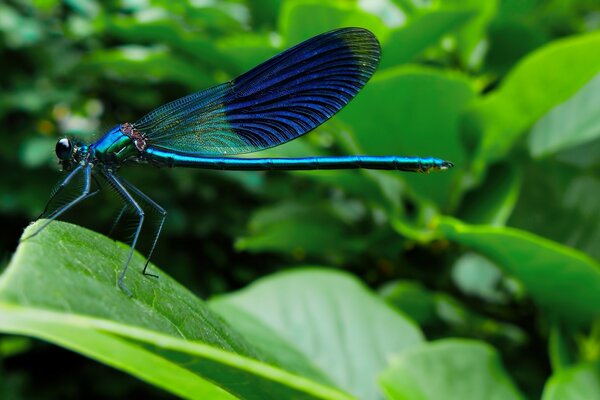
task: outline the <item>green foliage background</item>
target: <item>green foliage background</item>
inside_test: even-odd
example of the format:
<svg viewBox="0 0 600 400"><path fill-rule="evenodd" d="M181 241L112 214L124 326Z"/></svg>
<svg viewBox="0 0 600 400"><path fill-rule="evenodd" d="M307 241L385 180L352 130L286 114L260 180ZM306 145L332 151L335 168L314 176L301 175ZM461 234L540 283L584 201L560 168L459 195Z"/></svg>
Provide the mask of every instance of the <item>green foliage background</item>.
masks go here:
<svg viewBox="0 0 600 400"><path fill-rule="evenodd" d="M0 399L117 398L141 396L145 398L345 398L432 399L496 398L600 399L600 31L600 6L596 0L380 1L172 1L14 0L0 3L0 168L0 266L6 269L0 283L0 368ZM135 259L126 281L135 293L131 300L114 287L127 248L110 239L72 225L55 223L33 240L18 244L24 228L40 213L60 176L53 151L57 138L67 135L89 141L117 123L136 120L158 105L231 78L304 39L341 26L361 26L372 30L382 43L383 55L379 71L352 103L330 121L306 137L260 154L273 157L348 154L437 156L455 162L454 170L428 175L373 171L329 171L276 173L204 171L131 166L120 173L170 212L152 262L164 270L157 281L141 277L142 256ZM118 198L106 191L73 210L66 219L106 235L119 209ZM136 376L147 383L29 336L46 340ZM129 223L116 237L127 240ZM68 367L56 369L57 358Z"/></svg>

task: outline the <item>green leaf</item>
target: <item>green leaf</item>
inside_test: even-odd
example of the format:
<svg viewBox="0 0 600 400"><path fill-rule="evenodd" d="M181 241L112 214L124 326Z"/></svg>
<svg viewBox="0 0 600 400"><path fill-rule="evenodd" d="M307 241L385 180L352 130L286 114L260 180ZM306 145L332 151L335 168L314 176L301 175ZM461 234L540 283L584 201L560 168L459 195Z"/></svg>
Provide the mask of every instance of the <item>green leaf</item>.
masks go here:
<svg viewBox="0 0 600 400"><path fill-rule="evenodd" d="M485 71L496 76L503 77L524 57L551 40L550 39L543 28L534 25L523 18L523 14L528 13L524 10L523 13L517 12L516 15L506 18L497 16L489 26L487 34L488 38L487 40L488 46L485 58ZM510 5L504 8L518 9L524 2L519 0L516 4ZM506 0L498 2L500 7L506 6L507 2Z"/></svg>
<svg viewBox="0 0 600 400"><path fill-rule="evenodd" d="M20 337L6 336L2 336L0 339L0 358L4 359L9 357L23 353L30 349L32 344L32 340L28 338Z"/></svg>
<svg viewBox="0 0 600 400"><path fill-rule="evenodd" d="M154 19L148 19L140 17L129 17L117 16L108 20L108 27L112 34L131 44L146 43L151 46L160 44L169 46L175 53L179 52L199 62L206 67L211 67L225 70L229 72L237 72L235 63L217 47L215 40L199 32L191 32L183 26L180 21L170 18L167 13L164 18Z"/></svg>
<svg viewBox="0 0 600 400"><path fill-rule="evenodd" d="M429 292L420 284L416 282L406 281L398 281L394 282L390 282L380 289L380 295L386 302L404 313L420 325L426 324L435 318L436 311L436 307L434 295Z"/></svg>
<svg viewBox="0 0 600 400"><path fill-rule="evenodd" d="M391 31L389 37L383 46L380 70L412 61L418 55L424 50L440 41L443 36L456 29L474 16L474 12L467 10L442 9L422 13L416 16L405 26Z"/></svg>
<svg viewBox="0 0 600 400"><path fill-rule="evenodd" d="M229 68L237 74L243 73L274 56L279 53L267 35L254 35L244 34L246 35L231 36L218 41L217 46L220 52L230 60L230 62L236 66Z"/></svg>
<svg viewBox="0 0 600 400"><path fill-rule="evenodd" d="M116 282L129 248L93 232L61 222L54 222L39 234L23 242L0 280L0 331L8 333L29 335L63 346L122 370L184 398L217 398L229 399L235 396L251 399L305 398L346 399L350 396L335 389L275 367L276 362L253 347L206 307L203 302L151 265L152 272L160 274L159 280L149 279L140 273L145 259L136 253L125 282L134 295L130 299L117 289ZM32 233L41 221L27 229L25 234Z"/></svg>
<svg viewBox="0 0 600 400"><path fill-rule="evenodd" d="M571 348L569 340L573 335L569 335L567 329L560 325L562 324L554 323L550 330L548 340L548 351L552 370L556 373L559 371L567 368L573 364L574 352Z"/></svg>
<svg viewBox="0 0 600 400"><path fill-rule="evenodd" d="M183 398L194 399L210 398L219 399L236 399L236 397L219 388L210 382L169 360L143 348L133 337L129 340L117 337L118 331L108 328L102 333L100 326L66 313L57 313L30 307L11 306L0 302L0 330L7 333L27 335L48 341L80 353L127 372Z"/></svg>
<svg viewBox="0 0 600 400"><path fill-rule="evenodd" d="M286 47L294 45L313 36L338 28L352 26L363 27L373 32L380 42L385 42L388 35L388 29L379 18L361 10L355 5L350 3L326 4L317 0L309 0L297 2L286 2L281 12L279 26Z"/></svg>
<svg viewBox="0 0 600 400"><path fill-rule="evenodd" d="M199 89L214 84L214 79L198 68L163 49L152 49L140 46L129 45L111 49L99 50L87 56L79 67L85 71L91 70L96 73L101 73L108 76L138 82L145 82L152 80L166 81L179 83L191 88Z"/></svg>
<svg viewBox="0 0 600 400"><path fill-rule="evenodd" d="M283 0L253 0L248 2L248 6L252 14L252 18L254 23L259 26L275 27L277 20L282 4Z"/></svg>
<svg viewBox="0 0 600 400"><path fill-rule="evenodd" d="M360 253L368 245L363 238L355 239L347 233L352 229L332 213L327 207L290 203L283 203L279 205L256 211L253 215L249 227L249 235L239 239L236 243L237 249L255 252L268 251L274 252L291 253L301 259L307 254L316 254L334 259L340 259L348 253L355 254ZM344 237L343 241L338 239Z"/></svg>
<svg viewBox="0 0 600 400"><path fill-rule="evenodd" d="M405 174L400 177L408 182L409 186L422 196L432 199L440 206L447 205L453 179L466 160L458 129L459 117L474 95L473 87L466 78L460 75L440 72L424 68L404 67L387 70L377 75L340 114L340 118L352 127L361 150L366 154L381 155L433 156L452 161L457 167L452 170L425 176L421 174Z"/></svg>
<svg viewBox="0 0 600 400"><path fill-rule="evenodd" d="M452 270L452 278L455 285L464 293L474 297L478 297L492 303L505 303L508 301L506 292L504 292L502 283L503 279L502 271L495 265L485 258L477 254L471 253L466 253L459 258L455 263Z"/></svg>
<svg viewBox="0 0 600 400"><path fill-rule="evenodd" d="M521 399L521 395L502 366L500 358L495 349L488 345L481 342L471 340L449 339L426 344L402 353L380 377L380 382L388 399L392 400L417 399L422 400L433 399Z"/></svg>
<svg viewBox="0 0 600 400"><path fill-rule="evenodd" d="M566 400L595 399L600 398L600 363L595 363L581 364L561 371L553 375L548 381L544 389L542 400Z"/></svg>
<svg viewBox="0 0 600 400"><path fill-rule="evenodd" d="M550 239L570 246L586 253L596 259L600 259L600 247L597 243L600 239L600 203L595 200L600 190L600 180L591 174L582 174L581 169L550 160L544 160L530 165L525 168L523 174L524 179L518 202L508 223L514 227L532 232Z"/></svg>
<svg viewBox="0 0 600 400"><path fill-rule="evenodd" d="M271 356L281 366L287 370L321 383L333 386L333 383L324 372L318 369L316 365L297 347L279 335L258 318L250 314L228 301L222 301L218 298L212 300L209 304L210 308L243 334L245 339L265 354Z"/></svg>
<svg viewBox="0 0 600 400"><path fill-rule="evenodd" d="M448 239L462 244L485 255L507 273L521 281L533 299L550 313L556 315L561 319L577 323L589 323L600 315L600 310L597 305L600 304L600 265L588 256L578 251L527 232L509 228L482 226L471 226L450 218L442 218L438 230Z"/></svg>
<svg viewBox="0 0 600 400"><path fill-rule="evenodd" d="M513 212L518 201L521 192L522 180L522 173L514 164L502 163L494 166L488 170L486 178L482 185L470 192L462 199L460 208L457 214L460 216L462 221L474 224L487 224L497 226L504 226Z"/></svg>
<svg viewBox="0 0 600 400"><path fill-rule="evenodd" d="M429 335L440 336L454 336L469 337L481 339L485 338L489 341L498 341L507 342L519 347L527 340L526 333L517 326L501 322L478 313L456 299L442 292L430 291L417 282L405 281L395 281L387 284L380 289L380 293L387 303L414 319Z"/></svg>
<svg viewBox="0 0 600 400"><path fill-rule="evenodd" d="M556 159L562 163L573 165L579 169L587 169L592 170L600 165L600 139L596 139L591 141L581 144L557 154Z"/></svg>
<svg viewBox="0 0 600 400"><path fill-rule="evenodd" d="M597 50L600 45L600 33L591 33L555 41L534 52L517 65L505 79L498 90L483 98L467 115L467 128L480 134L481 140L475 164L476 170L482 169L484 165L500 159L505 155L522 133L553 107L569 98L600 71L600 54Z"/></svg>
<svg viewBox="0 0 600 400"><path fill-rule="evenodd" d="M600 72L578 92L567 101L554 108L536 123L529 136L529 149L532 156L538 158L550 155L591 141L600 137L600 116L598 110L600 110Z"/></svg>
<svg viewBox="0 0 600 400"><path fill-rule="evenodd" d="M38 168L43 165L54 164L56 159L54 154L47 151L47 149L51 148L55 145L56 139L53 137L42 136L38 137L35 137L24 143L21 149L21 158L24 165L30 168Z"/></svg>
<svg viewBox="0 0 600 400"><path fill-rule="evenodd" d="M479 67L483 59L484 52L477 48L482 45L486 35L489 22L495 14L497 6L497 0L488 0L484 1L476 0L442 0L442 4L447 7L455 7L460 10L469 11L475 15L466 24L462 25L454 35L458 52L464 64L471 69Z"/></svg>
<svg viewBox="0 0 600 400"><path fill-rule="evenodd" d="M375 383L375 377L385 366L390 355L400 353L422 342L423 336L414 323L394 311L367 289L356 279L344 273L317 269L289 271L265 278L238 292L218 298L216 302L218 310L222 310L222 303L248 314L262 322L312 360L321 371L339 386L352 393L361 399L377 399L378 393ZM244 326L238 326L233 313L227 320L243 332Z"/></svg>

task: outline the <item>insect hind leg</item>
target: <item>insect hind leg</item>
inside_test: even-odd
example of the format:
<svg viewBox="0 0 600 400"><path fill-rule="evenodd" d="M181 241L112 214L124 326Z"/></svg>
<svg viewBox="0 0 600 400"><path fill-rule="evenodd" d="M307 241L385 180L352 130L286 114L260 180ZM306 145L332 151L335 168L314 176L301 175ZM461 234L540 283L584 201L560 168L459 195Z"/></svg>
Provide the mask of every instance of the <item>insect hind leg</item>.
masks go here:
<svg viewBox="0 0 600 400"><path fill-rule="evenodd" d="M153 274L146 272L151 258L154 251L162 230L167 215L167 211L157 203L136 187L124 179L116 176L116 180L117 179L128 189L140 198L151 207L158 214L160 219L157 227L155 230L152 242L151 248L146 259L146 262L142 273L147 276L158 278L158 275Z"/></svg>
<svg viewBox="0 0 600 400"><path fill-rule="evenodd" d="M144 221L144 212L143 210L119 179L119 178L109 171L103 171L104 176L126 204L131 206L136 211L138 218L138 222L130 248L130 250L122 270L119 276L117 283L120 289L131 298L131 291L124 285L124 279L129 265L134 253L135 249Z"/></svg>

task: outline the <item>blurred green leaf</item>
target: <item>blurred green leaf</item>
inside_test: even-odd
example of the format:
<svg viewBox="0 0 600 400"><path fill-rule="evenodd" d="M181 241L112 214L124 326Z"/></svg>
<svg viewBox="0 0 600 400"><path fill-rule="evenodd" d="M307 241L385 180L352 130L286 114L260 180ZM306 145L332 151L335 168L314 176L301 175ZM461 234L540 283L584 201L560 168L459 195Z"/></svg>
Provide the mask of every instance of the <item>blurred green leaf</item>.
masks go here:
<svg viewBox="0 0 600 400"><path fill-rule="evenodd" d="M332 3L328 4L317 0L304 0L297 2L286 2L281 12L279 26L283 38L285 48L294 45L313 36L338 28L355 26L365 28L373 32L380 42L384 43L388 35L388 29L379 18L360 9L352 3Z"/></svg>
<svg viewBox="0 0 600 400"><path fill-rule="evenodd" d="M21 158L27 167L34 168L44 165L53 164L56 160L55 154L46 151L56 145L56 139L52 137L37 137L27 142L26 142L21 150Z"/></svg>
<svg viewBox="0 0 600 400"><path fill-rule="evenodd" d="M214 79L205 72L189 63L180 59L164 49L130 45L121 47L96 51L85 58L80 65L81 69L114 78L135 82L159 81L176 82L191 88L201 89L215 83Z"/></svg>
<svg viewBox="0 0 600 400"><path fill-rule="evenodd" d="M238 249L249 251L271 251L287 253L291 253L301 260L308 254L318 254L335 259L347 256L347 253L354 254L361 253L369 244L361 238L356 238L346 233L352 227L344 223L327 208L315 206L314 204L306 205L287 202L280 205L255 211L249 225L249 236L240 239L235 243Z"/></svg>
<svg viewBox="0 0 600 400"><path fill-rule="evenodd" d="M114 17L108 20L108 26L112 35L123 39L128 43L146 43L152 46L160 45L167 46L199 62L206 67L216 68L231 71L236 69L235 63L219 51L214 40L201 32L185 29L180 22L175 21L166 14L161 18L147 20L141 17Z"/></svg>
<svg viewBox="0 0 600 400"><path fill-rule="evenodd" d="M600 302L600 265L586 254L524 231L508 228L484 226L471 226L450 218L442 218L438 230L449 240L455 241L481 253L493 261L508 274L521 281L533 299L548 312L566 321L574 323L589 323L600 315L600 310L597 306Z"/></svg>
<svg viewBox="0 0 600 400"><path fill-rule="evenodd" d="M411 349L403 353L393 360L391 365L380 377L380 383L383 388L387 398L391 400L418 399L427 400L442 399L522 399L521 395L505 371L501 363L501 359L494 348L482 342L460 339L449 339L430 343Z"/></svg>
<svg viewBox="0 0 600 400"><path fill-rule="evenodd" d="M563 328L562 324L556 323L551 328L548 340L548 348L549 356L552 368L555 374L560 371L572 366L574 357L568 343L567 329Z"/></svg>
<svg viewBox="0 0 600 400"><path fill-rule="evenodd" d="M244 35L232 36L222 39L217 42L217 46L220 52L229 59L231 63L236 65L231 69L235 70L235 75L240 74L245 72L274 56L278 53L278 49L273 44L269 37L262 35L254 35L246 34Z"/></svg>
<svg viewBox="0 0 600 400"><path fill-rule="evenodd" d="M524 57L549 41L548 35L531 21L523 18L527 11L522 14L518 14L510 17L501 17L497 16L490 24L487 32L488 40L487 50L484 61L484 69L491 74L503 77ZM518 9L521 4L529 3L518 0L518 4L513 5L511 9ZM498 6L503 7L508 1L500 1Z"/></svg>
<svg viewBox="0 0 600 400"><path fill-rule="evenodd" d="M429 175L413 174L403 174L400 178L406 180L411 188L421 195L434 201L441 207L448 205L452 182L465 160L465 155L459 136L458 128L459 116L474 96L472 85L465 77L457 74L441 73L431 69L408 67L388 70L376 76L340 114L340 118L353 128L359 147L365 154L382 155L433 156L451 161L457 166L452 170Z"/></svg>
<svg viewBox="0 0 600 400"><path fill-rule="evenodd" d="M391 282L383 286L379 291L382 298L391 305L418 322L422 329L431 337L441 337L456 336L476 338L488 338L488 340L499 341L517 346L525 344L527 338L526 333L520 328L513 324L506 323L475 311L467 304L461 302L445 293L429 290L417 282L401 280Z"/></svg>
<svg viewBox="0 0 600 400"><path fill-rule="evenodd" d="M595 363L581 364L561 371L553 375L547 383L543 393L542 400L568 400L591 399L600 398L600 363Z"/></svg>
<svg viewBox="0 0 600 400"><path fill-rule="evenodd" d="M0 338L0 358L4 359L5 358L20 354L30 349L32 343L31 339L22 337L14 336L4 336Z"/></svg>
<svg viewBox="0 0 600 400"><path fill-rule="evenodd" d="M599 166L600 166L600 138L580 144L568 149L567 149L556 155L556 160L576 167L583 170L593 170Z"/></svg>
<svg viewBox="0 0 600 400"><path fill-rule="evenodd" d="M420 325L422 325L433 320L436 314L436 306L434 296L418 283L409 281L395 281L387 284L380 289L379 293L388 303L404 313Z"/></svg>
<svg viewBox="0 0 600 400"><path fill-rule="evenodd" d="M276 398L349 398L345 394L257 360L264 359L242 337L219 319L197 298L162 272L158 280L148 279L139 273L145 260L138 254L132 259L126 283L134 295L130 299L117 289L116 281L129 248L90 231L60 222L54 222L38 235L23 242L0 280L0 330L7 333L34 336L63 346L125 371L184 398L232 398L236 396L259 399ZM25 231L30 234L44 220ZM155 274L158 270L151 265L151 269Z"/></svg>
<svg viewBox="0 0 600 400"><path fill-rule="evenodd" d="M258 26L274 27L276 25L280 10L282 6L283 0L252 0L248 2L248 3L252 16L253 22Z"/></svg>
<svg viewBox="0 0 600 400"><path fill-rule="evenodd" d="M101 8L98 3L94 0L65 0L65 3L75 11L75 12L90 18L97 16Z"/></svg>
<svg viewBox="0 0 600 400"><path fill-rule="evenodd" d="M507 300L507 294L501 290L503 278L501 271L498 267L485 258L477 254L471 253L466 253L457 260L454 265L452 271L452 277L456 286L460 288L462 292L469 295L478 297L492 303L505 303Z"/></svg>
<svg viewBox="0 0 600 400"><path fill-rule="evenodd" d="M477 103L470 111L466 122L469 130L480 135L481 141L476 158L475 170L480 171L484 165L502 159L520 135L542 116L553 107L569 98L600 71L600 52L594 50L600 46L600 32L590 34L580 35L553 42L529 55L516 67L511 72L502 83L500 88Z"/></svg>
<svg viewBox="0 0 600 400"><path fill-rule="evenodd" d="M392 310L354 278L344 273L324 270L309 269L285 272L260 280L242 291L221 297L212 302L225 303L260 320L306 355L332 380L361 399L378 399L375 377L385 366L389 355L401 353L423 341L422 335L414 323ZM227 318L230 322L235 323L233 318Z"/></svg>
<svg viewBox="0 0 600 400"><path fill-rule="evenodd" d="M527 230L583 251L596 259L600 259L600 248L597 244L600 239L600 204L595 200L600 189L600 179L589 173L581 173L580 169L549 161L528 166L523 173L524 179L518 202L510 219L509 224L520 229Z"/></svg>
<svg viewBox="0 0 600 400"><path fill-rule="evenodd" d="M11 48L17 48L31 46L37 44L42 38L45 32L39 20L33 18L29 18L22 15L14 8L6 4L0 4L0 30L4 44Z"/></svg>
<svg viewBox="0 0 600 400"><path fill-rule="evenodd" d="M317 173L301 173L302 176L310 177L310 179L319 183L325 185L329 188L342 190L345 194L367 202L368 205L374 209L384 209L386 212L385 216L390 215L394 215L400 206L401 194L404 185L396 177L394 172L390 173L386 171L364 171L360 172L354 171L326 171L324 170Z"/></svg>
<svg viewBox="0 0 600 400"><path fill-rule="evenodd" d="M443 36L455 30L473 17L475 13L469 10L455 9L439 9L418 14L411 19L405 26L391 31L389 37L383 46L380 70L412 61L417 55L430 46L440 41Z"/></svg>
<svg viewBox="0 0 600 400"><path fill-rule="evenodd" d="M517 166L503 163L494 165L487 172L486 180L479 186L465 196L462 200L460 209L457 213L463 221L474 224L487 224L495 226L501 226L505 225L516 207L521 192L522 180L522 173Z"/></svg>
<svg viewBox="0 0 600 400"><path fill-rule="evenodd" d="M536 123L529 136L529 149L532 156L536 158L547 156L593 140L600 137L600 90L600 72L580 90L568 100L554 108Z"/></svg>
<svg viewBox="0 0 600 400"><path fill-rule="evenodd" d="M497 6L497 0L488 0L484 1L476 0L442 0L443 5L449 7L455 7L459 10L469 11L474 14L474 18L470 19L467 23L461 26L455 34L456 46L464 65L471 69L478 69L482 63L485 52L478 48L484 46L488 25L495 14Z"/></svg>
<svg viewBox="0 0 600 400"><path fill-rule="evenodd" d="M202 1L197 4L190 2L183 15L187 21L186 28L190 30L200 29L211 36L220 36L229 35L233 33L240 33L247 30L248 20L248 11L245 5L234 1L223 1L219 2L216 1L212 2L205 2L206 6L202 6Z"/></svg>

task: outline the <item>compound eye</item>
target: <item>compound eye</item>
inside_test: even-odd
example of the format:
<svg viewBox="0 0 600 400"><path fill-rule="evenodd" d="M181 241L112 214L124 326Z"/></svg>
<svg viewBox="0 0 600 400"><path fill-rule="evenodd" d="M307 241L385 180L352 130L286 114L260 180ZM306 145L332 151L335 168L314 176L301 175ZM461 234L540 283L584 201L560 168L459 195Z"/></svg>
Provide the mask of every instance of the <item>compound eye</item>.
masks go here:
<svg viewBox="0 0 600 400"><path fill-rule="evenodd" d="M70 140L66 138L62 138L57 142L55 150L57 157L61 160L65 161L70 159L72 154L73 147L71 142Z"/></svg>

